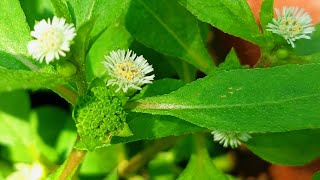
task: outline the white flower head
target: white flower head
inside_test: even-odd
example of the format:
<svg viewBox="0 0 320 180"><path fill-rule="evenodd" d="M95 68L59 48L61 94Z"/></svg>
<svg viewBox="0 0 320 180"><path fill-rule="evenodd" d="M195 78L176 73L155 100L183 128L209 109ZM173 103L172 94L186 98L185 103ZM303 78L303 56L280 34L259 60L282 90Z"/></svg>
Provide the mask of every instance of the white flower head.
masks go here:
<svg viewBox="0 0 320 180"><path fill-rule="evenodd" d="M312 19L309 14L302 9L297 7L283 7L282 13L282 15L278 9L274 9L277 15L277 19L273 18L272 23L269 23L266 30L282 36L293 48L295 47L294 42L295 40L300 39L310 39L310 35L315 29L313 25L311 24L312 20Z"/></svg>
<svg viewBox="0 0 320 180"><path fill-rule="evenodd" d="M59 60L60 56L66 56L66 52L70 51L70 44L76 35L75 29L73 24L67 24L65 19L61 18L53 17L52 22L49 18L47 22L46 20L42 20L36 23L32 32L31 30L31 36L35 38L28 43L28 51L31 56L35 59L41 62L44 60L47 64L51 62L55 59Z"/></svg>
<svg viewBox="0 0 320 180"><path fill-rule="evenodd" d="M7 180L39 180L44 178L46 173L44 168L42 164L38 163L30 164L20 163L16 163L18 164L15 164L16 171L10 174L7 178Z"/></svg>
<svg viewBox="0 0 320 180"><path fill-rule="evenodd" d="M213 136L213 140L222 144L225 148L230 146L232 148L236 148L244 142L248 141L251 137L249 134L245 133L240 133L224 132L216 130L215 130L211 133Z"/></svg>
<svg viewBox="0 0 320 180"><path fill-rule="evenodd" d="M107 86L114 85L118 86L116 93L121 89L126 93L130 88L140 90L142 85L152 83L153 79L154 79L155 75L150 75L148 76L146 75L154 70L152 66L145 60L143 56L137 56L133 51L129 50L125 51L126 50L119 50L115 51L111 51L109 56L105 56L106 61L102 62L105 66L108 72L110 78L107 83Z"/></svg>

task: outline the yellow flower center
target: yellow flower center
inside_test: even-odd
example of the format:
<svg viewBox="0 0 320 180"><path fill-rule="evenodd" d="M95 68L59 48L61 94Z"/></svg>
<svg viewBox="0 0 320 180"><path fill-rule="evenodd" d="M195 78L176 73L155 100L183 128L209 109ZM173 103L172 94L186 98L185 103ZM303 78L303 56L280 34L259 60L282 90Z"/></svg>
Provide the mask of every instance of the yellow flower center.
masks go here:
<svg viewBox="0 0 320 180"><path fill-rule="evenodd" d="M131 81L135 78L141 75L140 68L139 70L138 66L129 61L124 61L124 62L117 64L115 71L116 74L124 79Z"/></svg>
<svg viewBox="0 0 320 180"><path fill-rule="evenodd" d="M303 29L302 25L295 19L291 17L287 17L280 21L279 28L280 30L290 37L294 37L302 33Z"/></svg>
<svg viewBox="0 0 320 180"><path fill-rule="evenodd" d="M58 29L50 28L44 32L38 40L39 40L41 44L43 49L47 52L49 52L56 51L60 49L63 42L63 31Z"/></svg>

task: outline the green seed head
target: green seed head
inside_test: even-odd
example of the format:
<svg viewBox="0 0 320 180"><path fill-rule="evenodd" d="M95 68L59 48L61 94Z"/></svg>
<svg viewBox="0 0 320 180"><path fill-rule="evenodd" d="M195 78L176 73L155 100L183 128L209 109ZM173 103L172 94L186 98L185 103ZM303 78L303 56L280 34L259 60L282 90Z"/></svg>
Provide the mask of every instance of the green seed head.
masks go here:
<svg viewBox="0 0 320 180"><path fill-rule="evenodd" d="M86 95L79 98L77 104L74 109L73 116L76 122L77 129L82 141L86 145L89 150L93 150L96 146L101 146L107 143L107 142L111 136L116 134L123 129L126 117L126 114L122 107L122 102L120 98L113 92L103 87L97 86L99 87L93 87Z"/></svg>

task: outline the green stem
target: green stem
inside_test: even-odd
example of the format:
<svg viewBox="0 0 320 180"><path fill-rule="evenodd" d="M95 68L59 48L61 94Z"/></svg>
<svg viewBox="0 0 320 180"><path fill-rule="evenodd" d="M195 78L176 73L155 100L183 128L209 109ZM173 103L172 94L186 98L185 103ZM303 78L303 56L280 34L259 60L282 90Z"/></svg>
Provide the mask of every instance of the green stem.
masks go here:
<svg viewBox="0 0 320 180"><path fill-rule="evenodd" d="M63 166L64 166L63 170L60 176L59 175L59 179L63 180L67 179L71 179L71 178L78 168L80 164L86 155L87 153L87 151L83 151L75 149L73 149L71 153L69 155Z"/></svg>
<svg viewBox="0 0 320 180"><path fill-rule="evenodd" d="M84 95L86 93L87 87L86 80L85 82L84 77L80 76L82 77L78 77L80 78L76 81L76 84L78 89L79 95Z"/></svg>
<svg viewBox="0 0 320 180"><path fill-rule="evenodd" d="M79 95L75 90L70 87L69 87L65 85L58 85L51 89L54 91L54 92L58 94L63 98L69 103L73 105L74 107L76 104L76 102Z"/></svg>
<svg viewBox="0 0 320 180"><path fill-rule="evenodd" d="M181 78L183 78L181 79L187 83L194 81L196 78L195 74L191 74L190 71L191 65L187 64L189 63L183 62L182 61L183 74Z"/></svg>
<svg viewBox="0 0 320 180"><path fill-rule="evenodd" d="M159 152L168 148L172 146L177 142L179 138L175 137L168 137L170 138L166 138L158 140L152 145L148 147L134 156L128 161L121 162L118 167L118 173L120 177L128 177L136 172L142 167L149 161L155 157Z"/></svg>
<svg viewBox="0 0 320 180"><path fill-rule="evenodd" d="M193 137L193 144L194 144L193 148L194 148L193 150L195 154L206 154L207 152L206 146L205 143L205 139L203 135L204 134L194 134Z"/></svg>

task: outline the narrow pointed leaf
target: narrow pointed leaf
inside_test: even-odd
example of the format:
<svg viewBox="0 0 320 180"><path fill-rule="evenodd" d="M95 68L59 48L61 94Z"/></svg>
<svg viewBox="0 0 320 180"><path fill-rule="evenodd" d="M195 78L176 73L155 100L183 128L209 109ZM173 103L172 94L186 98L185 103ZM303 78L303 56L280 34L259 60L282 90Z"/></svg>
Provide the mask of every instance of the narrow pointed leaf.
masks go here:
<svg viewBox="0 0 320 180"><path fill-rule="evenodd" d="M226 33L242 38L257 44L261 44L263 42L261 38L261 34L250 8L246 1L247 0L236 0L238 1L230 0L178 0L178 2L186 8L200 20L206 22L219 29Z"/></svg>
<svg viewBox="0 0 320 180"><path fill-rule="evenodd" d="M204 130L204 129L200 127L175 117L169 116L154 115L139 113L129 113L127 118L129 127L133 134L132 136L124 137L118 137L116 136L112 137L111 144L124 143L141 140L148 140L171 136L178 136L191 133L200 132Z"/></svg>
<svg viewBox="0 0 320 180"><path fill-rule="evenodd" d="M272 20L274 16L274 0L263 0L262 3L262 4L260 12L260 22L264 30L265 29L266 29L267 24L272 22Z"/></svg>
<svg viewBox="0 0 320 180"><path fill-rule="evenodd" d="M0 92L10 91L14 90L25 89L29 89L36 90L42 88L50 88L60 84L65 84L66 82L67 81L59 76L60 75L48 73L36 72L21 70L14 70L0 69Z"/></svg>
<svg viewBox="0 0 320 180"><path fill-rule="evenodd" d="M214 64L210 56L204 46L198 24L197 19L175 1L169 0L162 1L156 0L133 0L131 3L126 16L126 26L128 30L139 42L164 54L180 58L184 60L198 68L203 72L208 73L214 69Z"/></svg>
<svg viewBox="0 0 320 180"><path fill-rule="evenodd" d="M127 104L127 108L131 108L133 111L164 115L171 115L209 129L216 129L226 131L247 132L251 133L256 132L280 132L303 129L316 128L320 128L320 107L318 103L320 99L320 82L318 77L320 76L320 64L309 64L305 65L289 65L263 69L242 69L230 71L219 71L212 74L187 85L172 93L166 95L147 98Z"/></svg>
<svg viewBox="0 0 320 180"><path fill-rule="evenodd" d="M203 140L194 138L196 142L193 144L199 144L193 149L195 149L193 153L192 154L187 166L177 179L180 180L192 180L196 179L207 180L233 180L234 178L225 174L218 169L213 163L206 149L205 150L204 142L198 142Z"/></svg>
<svg viewBox="0 0 320 180"><path fill-rule="evenodd" d="M254 137L246 143L249 149L260 157L270 162L275 164L290 165L304 165L319 157L320 153L320 144L318 143L320 134L320 129L311 129L309 130L303 130L286 132L274 133L270 133L256 134L251 136Z"/></svg>
<svg viewBox="0 0 320 180"><path fill-rule="evenodd" d="M35 65L28 59L27 46L28 41L31 40L30 31L29 27L26 20L25 16L18 0L2 0L0 3L0 20L1 18L0 25L0 66L2 66L11 69L26 69L30 68L32 69L36 69Z"/></svg>

